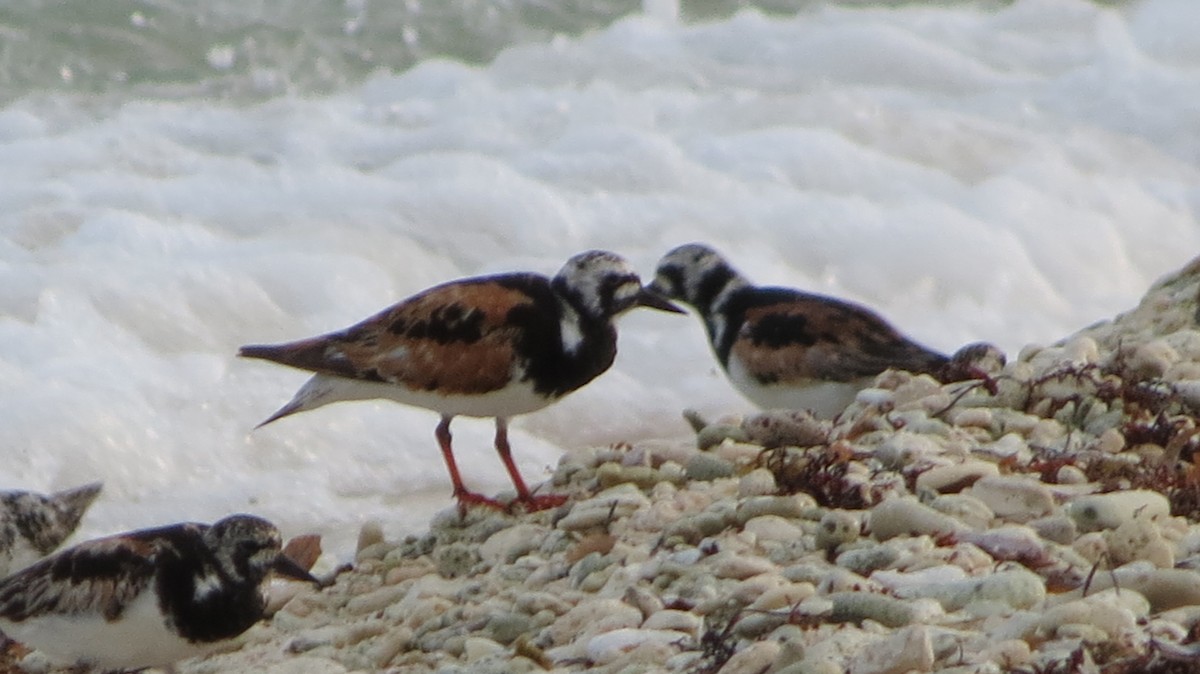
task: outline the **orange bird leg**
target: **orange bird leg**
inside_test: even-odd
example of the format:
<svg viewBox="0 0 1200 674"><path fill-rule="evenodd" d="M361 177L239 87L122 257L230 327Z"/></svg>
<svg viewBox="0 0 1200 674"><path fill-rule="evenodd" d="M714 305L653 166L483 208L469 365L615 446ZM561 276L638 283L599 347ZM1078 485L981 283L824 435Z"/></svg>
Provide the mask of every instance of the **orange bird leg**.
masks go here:
<svg viewBox="0 0 1200 674"><path fill-rule="evenodd" d="M557 507L566 501L567 496L550 494L534 496L527 487L512 457L507 435L507 419L497 416L496 422L495 447L518 493L518 500L526 504L529 510L534 511Z"/></svg>
<svg viewBox="0 0 1200 674"><path fill-rule="evenodd" d="M474 504L500 509L505 508L502 504L481 494L468 490L463 483L452 451L452 438L449 428L452 416L443 416L436 430L436 436L438 441L453 484L454 496L458 502L460 513L465 514L466 506Z"/></svg>

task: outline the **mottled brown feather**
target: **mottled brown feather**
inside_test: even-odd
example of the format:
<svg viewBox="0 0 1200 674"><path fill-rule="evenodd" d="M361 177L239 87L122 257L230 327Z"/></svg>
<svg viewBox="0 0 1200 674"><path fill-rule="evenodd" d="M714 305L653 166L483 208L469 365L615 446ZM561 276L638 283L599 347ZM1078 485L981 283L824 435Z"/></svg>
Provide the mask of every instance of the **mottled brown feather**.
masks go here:
<svg viewBox="0 0 1200 674"><path fill-rule="evenodd" d="M89 541L39 562L4 580L0 587L0 615L17 622L31 616L48 614L71 615L97 613L109 621L119 618L131 600L143 591L152 580L154 573L154 559L159 550L154 540L123 536Z"/></svg>
<svg viewBox="0 0 1200 674"><path fill-rule="evenodd" d="M749 374L764 382L784 382L810 379L846 382L877 374L891 367L920 373L936 371L946 362L946 358L909 340L869 310L818 297L802 298L746 309L742 326L732 347L733 356L739 359ZM769 347L756 338L765 320L797 320L803 318L805 328L783 337L776 335Z"/></svg>
<svg viewBox="0 0 1200 674"><path fill-rule="evenodd" d="M508 318L514 308L534 303L530 295L487 278L452 282L431 288L341 332L282 345L243 347L241 354L323 374L403 385L415 390L438 390L447 394L478 394L499 390L509 383L515 363L514 343L520 330Z"/></svg>

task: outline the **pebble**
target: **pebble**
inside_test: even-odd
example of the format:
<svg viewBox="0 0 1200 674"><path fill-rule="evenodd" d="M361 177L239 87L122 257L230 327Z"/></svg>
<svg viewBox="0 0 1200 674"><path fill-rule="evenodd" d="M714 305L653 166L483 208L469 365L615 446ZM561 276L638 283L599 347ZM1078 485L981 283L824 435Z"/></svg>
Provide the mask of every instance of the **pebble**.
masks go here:
<svg viewBox="0 0 1200 674"><path fill-rule="evenodd" d="M843 622L860 623L865 620L872 620L888 627L900 627L908 624L915 619L914 607L908 602L884 595L866 592L836 592L828 595L828 600L832 602L832 610L828 619L833 622Z"/></svg>
<svg viewBox="0 0 1200 674"><path fill-rule="evenodd" d="M821 517L816 534L816 543L819 548L829 549L853 542L859 538L861 526L858 517L848 511L832 510L827 512Z"/></svg>
<svg viewBox="0 0 1200 674"><path fill-rule="evenodd" d="M803 531L800 527L786 519L775 515L764 515L749 520L743 526L743 531L754 535L758 542L785 542L798 540L803 535Z"/></svg>
<svg viewBox="0 0 1200 674"><path fill-rule="evenodd" d="M663 609L652 614L642 623L641 628L652 630L667 630L684 633L694 637L699 637L703 624L702 618L691 612L682 610L670 609Z"/></svg>
<svg viewBox="0 0 1200 674"><path fill-rule="evenodd" d="M1119 566L1135 561L1145 560L1160 568L1171 568L1175 566L1175 558L1173 546L1165 540L1157 523L1142 517L1136 517L1121 524L1115 529L1103 532L1112 565Z"/></svg>
<svg viewBox="0 0 1200 674"><path fill-rule="evenodd" d="M543 634L554 644L565 644L577 640L583 635L596 635L617 629L639 627L643 621L640 610L616 599L594 598L580 603L558 618Z"/></svg>
<svg viewBox="0 0 1200 674"><path fill-rule="evenodd" d="M586 655L594 664L604 665L612 662L636 649L649 645L671 647L682 640L681 634L677 631L630 628L618 628L595 636L587 641Z"/></svg>
<svg viewBox="0 0 1200 674"><path fill-rule="evenodd" d="M734 472L733 464L727 460L713 454L701 453L692 457L685 466L685 474L688 480L706 482L731 477Z"/></svg>
<svg viewBox="0 0 1200 674"><path fill-rule="evenodd" d="M1067 506L1067 512L1075 521L1081 531L1087 532L1105 529L1116 529L1124 523L1137 517L1149 520L1168 517L1170 510L1169 502L1162 494L1148 490L1131 490L1082 496L1076 498Z"/></svg>
<svg viewBox="0 0 1200 674"><path fill-rule="evenodd" d="M755 496L766 496L775 494L778 490L774 474L765 468L756 468L740 478L738 486L738 496L742 499Z"/></svg>
<svg viewBox="0 0 1200 674"><path fill-rule="evenodd" d="M783 584L765 591L752 601L748 607L750 610L761 611L786 610L815 595L817 589L812 583L804 582Z"/></svg>
<svg viewBox="0 0 1200 674"><path fill-rule="evenodd" d="M999 470L997 464L985 461L974 460L961 463L933 467L918 474L916 484L918 491L925 489L945 493L956 493L972 485L981 478L999 475Z"/></svg>
<svg viewBox="0 0 1200 674"><path fill-rule="evenodd" d="M935 661L932 641L928 627L921 625L912 625L903 628L861 650L850 662L849 670L850 674L902 674L913 671L920 672L930 671Z"/></svg>
<svg viewBox="0 0 1200 674"><path fill-rule="evenodd" d="M957 581L931 583L926 585L904 587L897 590L897 594L908 597L922 597L937 600L946 611L957 611L971 604L1001 603L1014 609L1021 609L1033 607L1045 599L1046 593L1045 585L1040 577L1022 568L998 572L993 575Z"/></svg>
<svg viewBox="0 0 1200 674"><path fill-rule="evenodd" d="M1114 577L1119 588L1139 593L1149 601L1151 612L1158 613L1186 606L1200 605L1200 572L1183 569L1152 568L1148 565L1140 566L1135 564L1117 569L1110 573L1096 573L1092 579L1090 590L1096 592L1113 586ZM1079 594L1078 589L1072 594Z"/></svg>
<svg viewBox="0 0 1200 674"><path fill-rule="evenodd" d="M984 529L995 519L995 515L987 505L975 497L965 494L944 494L938 496L929 502L929 506L938 511L955 518L971 529Z"/></svg>
<svg viewBox="0 0 1200 674"><path fill-rule="evenodd" d="M973 484L967 493L986 505L998 517L1023 521L1044 516L1052 512L1055 507L1053 495L1045 485L1035 479L1023 476L993 475L982 477Z"/></svg>
<svg viewBox="0 0 1200 674"><path fill-rule="evenodd" d="M758 641L750 644L745 648L737 652L718 670L719 674L759 674L769 668L779 655L782 646L776 641Z"/></svg>
<svg viewBox="0 0 1200 674"><path fill-rule="evenodd" d="M803 516L808 505L803 498L795 496L764 496L753 496L740 501L736 506L735 519L739 525L744 525L750 520L757 517L771 515L787 519L797 519Z"/></svg>
<svg viewBox="0 0 1200 674"><path fill-rule="evenodd" d="M826 444L833 424L826 420L819 419L807 410L769 410L745 419L741 425L745 435L743 441L769 448L785 446L806 447Z"/></svg>
<svg viewBox="0 0 1200 674"><path fill-rule="evenodd" d="M1050 607L1041 616L1038 623L1038 628L1051 637L1060 636L1057 632L1067 625L1086 625L1099 630L1105 639L1115 639L1134 627L1149 614L1150 604L1145 598L1135 592L1120 593L1113 590L1106 590L1099 593Z"/></svg>
<svg viewBox="0 0 1200 674"><path fill-rule="evenodd" d="M557 522L557 528L567 531L581 531L606 525L617 519L628 517L639 510L650 507L650 500L633 485L623 484L608 489L589 499L576 503L568 514Z"/></svg>
<svg viewBox="0 0 1200 674"><path fill-rule="evenodd" d="M966 527L960 521L931 508L910 497L892 497L871 510L869 525L872 536L881 541L903 535L936 535L963 531Z"/></svg>

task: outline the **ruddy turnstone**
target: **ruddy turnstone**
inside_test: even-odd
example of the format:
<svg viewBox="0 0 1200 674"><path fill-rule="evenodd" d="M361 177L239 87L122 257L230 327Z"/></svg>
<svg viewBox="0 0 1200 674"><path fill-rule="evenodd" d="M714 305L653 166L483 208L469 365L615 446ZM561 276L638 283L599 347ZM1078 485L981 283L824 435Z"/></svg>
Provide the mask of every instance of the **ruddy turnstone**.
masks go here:
<svg viewBox="0 0 1200 674"><path fill-rule="evenodd" d="M706 327L712 348L735 388L761 408L809 409L819 416L831 418L839 414L876 375L890 368L937 375L951 361L948 357L908 339L873 311L857 304L787 288L754 286L712 249L700 244L687 244L671 250L660 260L651 289L695 308Z"/></svg>
<svg viewBox="0 0 1200 674"><path fill-rule="evenodd" d="M460 506L472 503L499 506L494 500L465 488L452 452L450 425L453 416L495 417L494 444L516 490L518 500L533 510L562 504L563 496L532 495L513 461L507 436L509 417L538 410L588 383L612 365L617 349L617 335L613 322L621 312L640 306L682 313L680 309L643 287L638 276L624 259L607 251L590 251L571 257L552 279L535 273L511 273L463 279L432 287L344 330L292 343L241 347L239 354L315 372L289 402L259 425L342 400L387 399L436 411L442 416L435 432Z"/></svg>
<svg viewBox="0 0 1200 674"><path fill-rule="evenodd" d="M211 650L237 636L263 617L266 600L265 588L271 573L316 583L316 579L281 553L281 537L274 525L254 515L233 515L211 525L187 523L130 532L85 542L55 554L0 581L0 631L12 639L65 663L111 670L130 670L164 665Z"/></svg>
<svg viewBox="0 0 1200 674"><path fill-rule="evenodd" d="M74 532L86 511L95 500L102 486L99 482L46 495L25 491L12 491L0 492L0 578L25 567L54 551Z"/></svg>

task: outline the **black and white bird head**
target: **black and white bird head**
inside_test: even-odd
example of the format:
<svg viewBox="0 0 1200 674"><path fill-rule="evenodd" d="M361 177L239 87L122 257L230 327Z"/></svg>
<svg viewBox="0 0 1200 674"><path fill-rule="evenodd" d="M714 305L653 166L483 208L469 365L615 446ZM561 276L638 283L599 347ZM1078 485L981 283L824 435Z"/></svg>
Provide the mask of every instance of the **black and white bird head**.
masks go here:
<svg viewBox="0 0 1200 674"><path fill-rule="evenodd" d="M693 243L680 246L666 253L659 262L654 281L648 286L651 291L671 299L680 301L693 307L703 315L707 315L721 304L731 291L748 286L749 282L736 271L721 255L711 248L702 244Z"/></svg>
<svg viewBox="0 0 1200 674"><path fill-rule="evenodd" d="M282 537L277 528L267 520L252 515L240 514L227 517L213 524L204 534L204 543L212 551L216 563L227 577L253 585L259 584L273 571L290 578L318 583L316 579L282 552Z"/></svg>
<svg viewBox="0 0 1200 674"><path fill-rule="evenodd" d="M552 279L552 286L557 293L568 298L580 312L593 319L608 320L634 307L647 307L677 313L684 313L657 293L643 286L640 277L625 259L611 252L594 250L578 254L569 259Z"/></svg>

